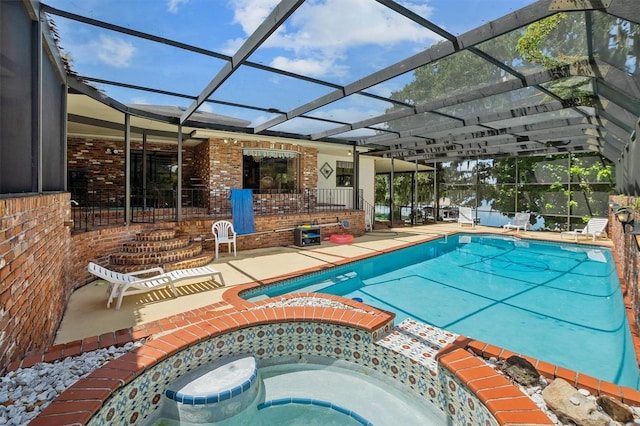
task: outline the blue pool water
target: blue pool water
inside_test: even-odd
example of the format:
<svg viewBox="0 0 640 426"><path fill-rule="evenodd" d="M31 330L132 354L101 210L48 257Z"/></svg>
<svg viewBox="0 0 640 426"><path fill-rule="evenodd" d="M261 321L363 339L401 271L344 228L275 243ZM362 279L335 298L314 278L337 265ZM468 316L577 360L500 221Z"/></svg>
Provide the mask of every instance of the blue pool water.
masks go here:
<svg viewBox="0 0 640 426"><path fill-rule="evenodd" d="M522 240L514 237L482 235L460 235L423 244L244 293L243 297L252 300L299 291L312 291L361 299L364 303L396 313L396 324L408 317L608 381L638 389L640 382L638 369L618 278L611 252L605 248Z"/></svg>

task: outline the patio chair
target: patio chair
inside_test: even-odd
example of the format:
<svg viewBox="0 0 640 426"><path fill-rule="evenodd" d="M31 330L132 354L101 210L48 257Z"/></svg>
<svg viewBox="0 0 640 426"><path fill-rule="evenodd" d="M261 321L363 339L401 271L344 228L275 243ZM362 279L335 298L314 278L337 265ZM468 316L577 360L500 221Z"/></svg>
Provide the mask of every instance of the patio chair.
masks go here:
<svg viewBox="0 0 640 426"><path fill-rule="evenodd" d="M107 308L109 308L113 300L117 297L116 310L120 309L123 298L125 294L136 294L150 291L167 286L171 287L174 297L178 296L175 286L179 281L190 279L196 279L217 276L222 284L225 285L221 272L207 266L183 269L166 272L160 267L156 267L149 269L127 273L122 273L110 270L94 263L90 262L88 266L88 271L92 274L108 282L109 286L107 291L108 297Z"/></svg>
<svg viewBox="0 0 640 426"><path fill-rule="evenodd" d="M505 229L516 229L516 232L519 232L520 229L523 229L523 231L527 231L527 227L530 227L530 213L520 212L522 213L516 213L513 219L508 223L502 226Z"/></svg>
<svg viewBox="0 0 640 426"><path fill-rule="evenodd" d="M561 233L561 239L564 239L564 236L572 236L576 242L579 237L591 237L594 242L597 237L606 236L605 230L607 226L608 222L608 218L599 218L595 217L590 219L584 228L580 229L576 229L572 231L565 231Z"/></svg>
<svg viewBox="0 0 640 426"><path fill-rule="evenodd" d="M473 217L472 208L468 207L460 207L458 213L458 222L461 226L464 224L469 224L473 226L471 227L475 227L475 221Z"/></svg>
<svg viewBox="0 0 640 426"><path fill-rule="evenodd" d="M219 245L225 243L228 245L228 250L231 254L231 247L233 244L234 256L236 256L236 233L231 222L222 220L213 223L212 228L212 233L214 237L215 243L215 258L218 259L219 249Z"/></svg>

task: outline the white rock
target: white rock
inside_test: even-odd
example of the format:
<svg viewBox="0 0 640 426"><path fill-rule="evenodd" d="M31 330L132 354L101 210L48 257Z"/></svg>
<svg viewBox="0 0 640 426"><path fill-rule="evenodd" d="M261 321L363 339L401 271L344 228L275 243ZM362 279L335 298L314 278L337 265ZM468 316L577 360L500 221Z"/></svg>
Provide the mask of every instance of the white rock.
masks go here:
<svg viewBox="0 0 640 426"><path fill-rule="evenodd" d="M23 426L32 420L52 401L61 393L80 379L88 375L108 361L142 345L145 341L139 341L128 344L121 348L112 347L82 354L77 357L70 357L51 363L38 363L30 368L22 368L9 372L0 378L0 426L17 425ZM16 401L10 405L3 405L10 400ZM35 405L36 401L44 402L40 405Z"/></svg>
<svg viewBox="0 0 640 426"><path fill-rule="evenodd" d="M577 391L581 394L586 397L590 396L591 394L589 390L582 388L581 388Z"/></svg>
<svg viewBox="0 0 640 426"><path fill-rule="evenodd" d="M568 399L573 405L578 406L580 405L580 401L579 399L575 397L572 397Z"/></svg>

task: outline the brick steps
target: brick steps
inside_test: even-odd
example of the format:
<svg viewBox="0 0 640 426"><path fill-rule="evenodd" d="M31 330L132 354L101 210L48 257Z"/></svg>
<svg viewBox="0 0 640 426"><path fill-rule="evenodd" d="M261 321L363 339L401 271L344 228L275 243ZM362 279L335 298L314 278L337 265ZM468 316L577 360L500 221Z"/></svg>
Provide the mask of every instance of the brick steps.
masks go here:
<svg viewBox="0 0 640 426"><path fill-rule="evenodd" d="M115 265L148 265L169 263L187 259L201 254L203 249L201 243L194 243L184 247L172 250L167 250L155 252L122 252L110 255L110 264Z"/></svg>
<svg viewBox="0 0 640 426"><path fill-rule="evenodd" d="M169 240L151 241L139 241L127 242L122 244L122 251L128 253L152 253L175 250L187 247L190 245L190 241L189 237L177 237Z"/></svg>
<svg viewBox="0 0 640 426"><path fill-rule="evenodd" d="M171 263L170 265L165 265L164 269L167 271L190 268L199 267L207 265L213 261L215 256L214 252L208 251L206 252L202 251L201 255L197 256L187 259Z"/></svg>
<svg viewBox="0 0 640 426"><path fill-rule="evenodd" d="M201 242L197 241L192 242L189 237L183 236L176 237L174 229L158 229L141 232L136 235L136 240L128 242L122 244L120 252L110 255L109 259L112 269L122 272L129 272L161 266L166 271L203 266L214 260L214 254L209 250L205 251Z"/></svg>
<svg viewBox="0 0 640 426"><path fill-rule="evenodd" d="M136 235L136 241L164 241L169 240L175 238L175 229L155 229L153 230L145 231L141 232Z"/></svg>

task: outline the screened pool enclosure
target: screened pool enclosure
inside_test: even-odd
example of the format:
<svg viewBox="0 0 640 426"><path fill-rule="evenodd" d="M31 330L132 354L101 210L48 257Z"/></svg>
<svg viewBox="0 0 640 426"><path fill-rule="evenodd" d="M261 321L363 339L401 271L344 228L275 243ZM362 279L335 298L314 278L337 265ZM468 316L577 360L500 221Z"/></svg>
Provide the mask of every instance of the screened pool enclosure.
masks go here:
<svg viewBox="0 0 640 426"><path fill-rule="evenodd" d="M117 121L89 110L73 109L73 100L69 98L67 134L116 135L125 138L149 138L176 146L206 139L211 131L226 131L267 138L274 137L333 145L348 150L361 149L373 157L399 159L436 168L431 199L411 199L412 208L447 198L453 203L508 214L525 209L544 217L545 225L575 223L583 216L604 214L607 193L640 194L638 132L640 109L640 4L635 0L543 0L494 3L483 23L465 15L466 1L457 2L458 16L445 15L436 4L425 7L424 2L380 0L335 2L284 0L265 9L253 27L228 26L234 48L187 31L179 13L171 28L144 18L140 3L116 2L119 7L93 8L62 0L32 3L35 14L43 17L56 36L43 41L49 50L61 49L68 93L93 98L123 117ZM2 189L5 193L25 191L42 169L49 146L56 146L50 135L33 135L43 147L23 173L15 173L11 161L31 152L3 125ZM136 55L122 67L101 63L100 51L92 54L85 40L116 40ZM190 10L190 25L206 24L219 15L237 25L241 15L228 15L232 6L212 5L199 13L195 2L180 6ZM2 90L3 119L26 123L29 116L9 117L12 96ZM44 176L44 183L65 180L63 166ZM2 26L7 32L14 26L8 5L3 5ZM297 66L322 56L324 66L311 69ZM177 112L150 108L148 104L174 106ZM178 161L177 193L181 193L181 157ZM334 24L339 26L339 40L332 40ZM287 190L296 191L296 182L286 180ZM214 119L199 119L201 112L209 112ZM372 24L379 21L382 31Z"/></svg>

